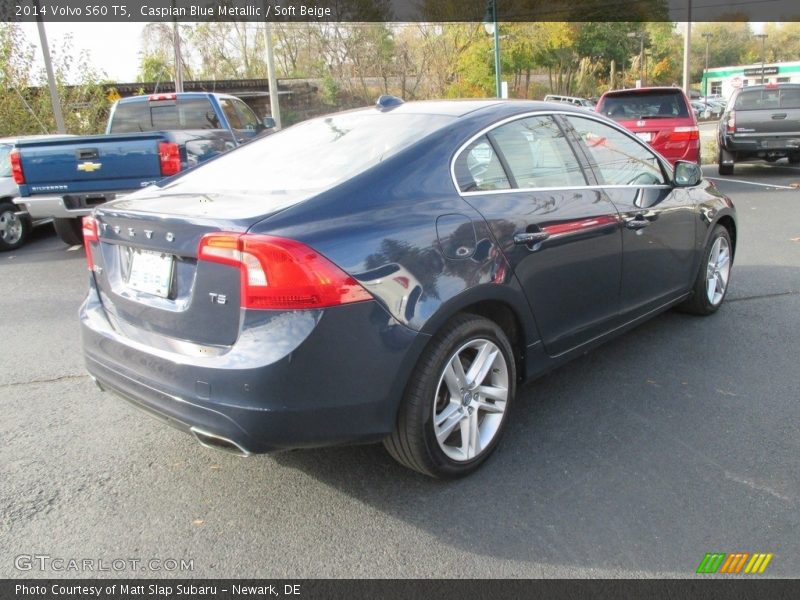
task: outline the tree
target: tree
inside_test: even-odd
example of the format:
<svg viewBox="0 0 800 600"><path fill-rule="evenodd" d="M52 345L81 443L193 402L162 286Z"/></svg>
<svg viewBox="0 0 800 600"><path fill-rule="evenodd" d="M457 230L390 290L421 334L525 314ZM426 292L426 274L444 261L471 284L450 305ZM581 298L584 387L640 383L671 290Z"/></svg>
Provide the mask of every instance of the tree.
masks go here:
<svg viewBox="0 0 800 600"><path fill-rule="evenodd" d="M56 132L56 127L46 74L43 68L34 70L35 47L25 37L17 23L0 23L0 136L21 135ZM51 48L51 61L64 116L67 132L78 134L98 133L103 130L110 103L106 97L106 91L103 83L104 75L91 66L88 56L84 53L76 53L68 36L62 43ZM71 78L75 83L68 85Z"/></svg>

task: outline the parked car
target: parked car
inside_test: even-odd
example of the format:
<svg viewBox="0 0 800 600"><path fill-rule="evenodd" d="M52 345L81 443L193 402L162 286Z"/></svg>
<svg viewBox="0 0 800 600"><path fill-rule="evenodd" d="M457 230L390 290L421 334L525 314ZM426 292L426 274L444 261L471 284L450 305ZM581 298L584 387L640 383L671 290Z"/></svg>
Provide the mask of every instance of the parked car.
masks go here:
<svg viewBox="0 0 800 600"><path fill-rule="evenodd" d="M81 217L90 213L93 207L141 188L212 158L249 140L273 125L271 118L260 122L251 109L240 99L222 94L187 92L123 98L115 104L109 117L106 134L68 139L20 141L11 156L21 197L15 202L34 219L53 218L56 231L62 241L71 245L81 243Z"/></svg>
<svg viewBox="0 0 800 600"><path fill-rule="evenodd" d="M735 163L756 159L773 162L786 157L791 165L800 163L800 84L781 83L749 86L735 91L718 126L717 137L719 150L718 169L720 175L733 175Z"/></svg>
<svg viewBox="0 0 800 600"><path fill-rule="evenodd" d="M21 136L6 138L0 138L0 251L12 250L20 247L26 242L31 230L35 226L49 222L49 219L32 219L15 205L13 201L19 194L19 189L13 177L9 155L15 144L24 139L51 139L64 136L48 135L38 136Z"/></svg>
<svg viewBox="0 0 800 600"><path fill-rule="evenodd" d="M696 119L699 120L706 120L711 118L712 114L711 107L704 104L702 101L692 100L690 103Z"/></svg>
<svg viewBox="0 0 800 600"><path fill-rule="evenodd" d="M651 145L674 165L679 159L700 163L700 139L696 116L690 107L689 100L680 88L670 87L652 87L609 91L602 96L597 106L596 111L613 119L634 133L641 139Z"/></svg>
<svg viewBox="0 0 800 600"><path fill-rule="evenodd" d="M734 204L703 178L698 164L678 160L674 168L648 145L612 121L582 109L528 101L403 102L384 98L376 107L319 117L246 145L182 175L94 209L82 222L90 277L88 294L80 312L83 350L88 371L102 389L109 390L212 447L247 455L282 449L382 440L389 453L403 465L434 477L458 477L474 471L497 447L518 386L675 305L704 316L718 310L726 295L737 234Z"/></svg>
<svg viewBox="0 0 800 600"><path fill-rule="evenodd" d="M592 109L596 106L594 101L585 98L559 95L547 95L543 98L545 102L557 102L570 104L574 106L582 107Z"/></svg>

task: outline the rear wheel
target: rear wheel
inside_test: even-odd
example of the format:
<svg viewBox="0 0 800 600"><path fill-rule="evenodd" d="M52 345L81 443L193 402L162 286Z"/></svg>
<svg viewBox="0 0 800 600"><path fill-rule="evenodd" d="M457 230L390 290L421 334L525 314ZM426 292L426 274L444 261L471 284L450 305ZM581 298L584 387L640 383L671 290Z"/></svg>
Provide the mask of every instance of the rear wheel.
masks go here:
<svg viewBox="0 0 800 600"><path fill-rule="evenodd" d="M727 293L732 261L733 249L730 237L726 228L718 224L713 231L705 250L703 259L694 285L693 296L681 305L681 309L692 314L707 315L714 313L721 305Z"/></svg>
<svg viewBox="0 0 800 600"><path fill-rule="evenodd" d="M30 231L31 224L28 218L16 214L19 209L13 203L7 202L0 202L0 251L13 250L23 245L26 241Z"/></svg>
<svg viewBox="0 0 800 600"><path fill-rule="evenodd" d="M723 164L723 159L726 158L725 153L720 148L718 155L718 171L719 175L733 175L734 171L734 166L732 162L728 164Z"/></svg>
<svg viewBox="0 0 800 600"><path fill-rule="evenodd" d="M515 394L516 372L511 345L501 328L491 321L481 317L466 314L457 316L434 338L421 357L413 373L398 414L397 429L383 442L389 453L403 465L427 475L442 478L454 478L466 475L477 469L497 447L505 424L509 405Z"/></svg>
<svg viewBox="0 0 800 600"><path fill-rule="evenodd" d="M82 228L81 220L74 218L56 218L54 221L54 228L59 238L65 243L71 246L75 245L79 245L83 243Z"/></svg>

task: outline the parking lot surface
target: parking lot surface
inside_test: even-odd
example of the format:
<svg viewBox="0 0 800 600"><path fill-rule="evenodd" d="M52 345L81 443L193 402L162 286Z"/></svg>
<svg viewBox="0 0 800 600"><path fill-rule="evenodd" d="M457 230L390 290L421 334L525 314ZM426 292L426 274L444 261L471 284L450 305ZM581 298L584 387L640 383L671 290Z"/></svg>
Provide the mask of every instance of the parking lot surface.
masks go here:
<svg viewBox="0 0 800 600"><path fill-rule="evenodd" d="M713 164L703 170L735 201L739 215L739 239L728 299L716 315L703 319L670 311L522 389L498 452L474 476L455 482L432 481L398 466L379 445L300 451L244 459L202 448L191 438L148 418L93 385L82 367L76 314L86 288L87 272L82 248L67 249L45 227L26 248L0 255L3 294L0 303L0 577L160 576L217 577L691 577L706 552L774 552L765 576L800 576L800 195L800 169L779 165L737 165L735 177L718 179ZM20 570L14 559L22 554L106 561L132 559L191 559L192 571L130 570L92 572Z"/></svg>

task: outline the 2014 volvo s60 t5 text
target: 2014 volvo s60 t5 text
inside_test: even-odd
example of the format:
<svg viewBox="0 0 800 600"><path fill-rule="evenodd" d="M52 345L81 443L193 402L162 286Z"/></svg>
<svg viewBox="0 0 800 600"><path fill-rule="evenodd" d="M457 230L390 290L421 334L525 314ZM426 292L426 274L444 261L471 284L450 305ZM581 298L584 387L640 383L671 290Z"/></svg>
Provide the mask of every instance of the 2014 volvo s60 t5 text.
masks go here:
<svg viewBox="0 0 800 600"><path fill-rule="evenodd" d="M80 312L86 366L98 384L196 437L203 444L246 455L284 449L381 440L398 462L430 476L457 477L475 470L497 447L518 385L674 305L705 316L718 310L726 295L737 234L733 203L702 178L698 165L679 161L674 167L643 142L603 116L561 105L522 101L405 102L383 97L375 107L316 118L246 145L182 175L95 209L83 226L90 276L89 292Z"/></svg>

